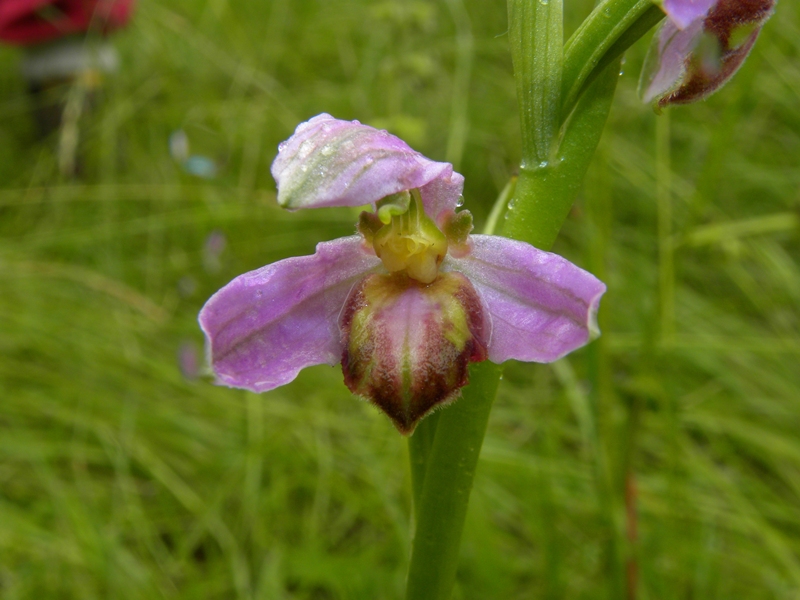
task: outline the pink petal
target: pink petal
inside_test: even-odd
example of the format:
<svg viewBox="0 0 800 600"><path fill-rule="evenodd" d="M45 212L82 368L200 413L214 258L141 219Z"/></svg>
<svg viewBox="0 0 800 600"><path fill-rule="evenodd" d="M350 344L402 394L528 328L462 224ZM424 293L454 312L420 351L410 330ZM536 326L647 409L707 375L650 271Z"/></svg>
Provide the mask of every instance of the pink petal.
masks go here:
<svg viewBox="0 0 800 600"><path fill-rule="evenodd" d="M682 30L671 21L665 21L659 29L653 41L643 68L640 84L642 99L644 103L650 103L672 92L680 86L684 79L687 69L687 64L703 33L703 22L701 18Z"/></svg>
<svg viewBox="0 0 800 600"><path fill-rule="evenodd" d="M435 220L442 212L455 209L463 188L463 176L453 172L451 164L431 161L391 134L354 121L338 120L327 114L321 114L298 126L293 136L279 146L279 153L272 165L272 173L278 185L278 203L287 208L292 209L338 206L361 206L374 203L388 195L420 187L426 213Z"/></svg>
<svg viewBox="0 0 800 600"><path fill-rule="evenodd" d="M607 287L591 274L557 255L537 249L525 243L497 236L475 235L471 237L473 248L469 255L460 259L448 257L443 264L444 268L459 271L468 277L480 295L491 318L492 328L488 348L489 360L499 364L509 359L540 362L552 362L585 344L597 333L596 314L601 296Z"/></svg>
<svg viewBox="0 0 800 600"><path fill-rule="evenodd" d="M219 383L258 392L269 390L292 381L303 367L319 364L337 365L342 359L342 343L338 325L339 314L352 287L372 269L380 265L380 261L371 251L364 248L362 236L352 236L318 244L314 255L289 258L237 277L208 300L199 315L200 326L206 334L210 361Z"/></svg>

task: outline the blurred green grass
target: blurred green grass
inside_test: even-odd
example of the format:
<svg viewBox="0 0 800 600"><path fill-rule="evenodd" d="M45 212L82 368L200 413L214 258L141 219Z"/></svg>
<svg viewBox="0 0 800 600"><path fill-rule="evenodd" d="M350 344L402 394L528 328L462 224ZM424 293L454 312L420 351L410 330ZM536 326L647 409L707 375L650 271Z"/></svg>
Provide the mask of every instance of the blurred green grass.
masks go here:
<svg viewBox="0 0 800 600"><path fill-rule="evenodd" d="M410 487L405 443L383 416L348 394L338 370L322 366L304 371L295 383L262 396L220 388L181 374L178 354L203 347L195 316L207 297L235 275L283 257L312 252L315 242L351 233L355 214L342 209L288 214L276 209L269 167L277 146L301 120L323 111L390 129L430 157L451 160L466 177L466 205L482 223L520 155L504 3L469 0L371 2L177 0L167 3L142 1L132 26L116 38L123 69L106 82L101 108L81 121L82 176L76 181L59 176L55 139L37 143L14 49L0 50L0 478L0 598L222 598L401 599L410 538ZM639 598L800 598L800 166L800 7L783 1L734 83L707 101L657 118L636 99L635 88L646 40L629 53L608 128L582 193L555 249L607 281L599 341L553 365L509 364L492 417L469 512L456 599L624 598L627 569L635 565ZM169 136L182 128L194 147L220 165L215 179L200 179L184 172L169 154ZM575 27L591 3L577 0L568 4L568 27ZM217 260L204 248L215 231L228 242Z"/></svg>

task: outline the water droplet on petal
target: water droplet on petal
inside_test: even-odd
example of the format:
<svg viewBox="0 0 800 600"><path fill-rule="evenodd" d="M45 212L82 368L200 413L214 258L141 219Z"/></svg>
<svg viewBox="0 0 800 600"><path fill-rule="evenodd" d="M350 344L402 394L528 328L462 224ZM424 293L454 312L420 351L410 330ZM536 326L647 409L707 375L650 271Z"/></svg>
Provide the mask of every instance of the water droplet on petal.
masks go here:
<svg viewBox="0 0 800 600"><path fill-rule="evenodd" d="M314 144L309 140L305 140L301 145L298 152L297 156L299 160L303 160L310 155L314 148Z"/></svg>
<svg viewBox="0 0 800 600"><path fill-rule="evenodd" d="M459 207L463 206L464 202L464 198L463 195L460 195L456 203L456 206Z"/></svg>
<svg viewBox="0 0 800 600"><path fill-rule="evenodd" d="M538 165L539 168L546 168L548 165L548 161L541 161Z"/></svg>
<svg viewBox="0 0 800 600"><path fill-rule="evenodd" d="M278 145L278 152L280 153L284 151L288 145L286 141L282 142Z"/></svg>
<svg viewBox="0 0 800 600"><path fill-rule="evenodd" d="M333 149L330 145L326 144L321 149L321 154L325 156L329 156L333 153Z"/></svg>

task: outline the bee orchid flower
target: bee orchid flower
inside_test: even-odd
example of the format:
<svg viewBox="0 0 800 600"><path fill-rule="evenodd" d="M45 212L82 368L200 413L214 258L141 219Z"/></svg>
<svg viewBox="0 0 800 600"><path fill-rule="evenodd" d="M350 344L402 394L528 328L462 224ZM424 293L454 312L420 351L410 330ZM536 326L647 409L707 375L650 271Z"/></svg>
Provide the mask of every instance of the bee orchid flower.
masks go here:
<svg viewBox="0 0 800 600"><path fill-rule="evenodd" d="M471 235L472 219L468 211L458 211L464 179L449 164L429 160L396 137L355 121L341 121L324 113L298 126L293 136L281 145L271 170L278 186L277 202L287 209L372 205L373 210L362 212L355 235L319 243L313 255L285 259L237 277L209 299L199 315L212 368L220 384L263 392L291 382L304 367L320 364L341 365L347 388L384 410L401 433L410 434L419 420L435 408L456 399L468 379L468 364L482 360L552 362L586 343L597 333L595 317L605 285L587 272L559 256L518 241L490 235Z"/></svg>

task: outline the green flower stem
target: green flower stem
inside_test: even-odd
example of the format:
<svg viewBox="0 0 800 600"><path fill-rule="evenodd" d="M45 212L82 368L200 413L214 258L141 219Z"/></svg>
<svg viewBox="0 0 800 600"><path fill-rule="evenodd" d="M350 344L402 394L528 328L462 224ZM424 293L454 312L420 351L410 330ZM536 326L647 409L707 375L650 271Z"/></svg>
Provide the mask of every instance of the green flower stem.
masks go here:
<svg viewBox="0 0 800 600"><path fill-rule="evenodd" d="M417 426L412 436L408 438L409 460L411 469L412 493L414 516L414 524L418 523L418 513L421 503L424 480L431 448L435 437L440 416L443 411L438 411L424 418Z"/></svg>
<svg viewBox="0 0 800 600"><path fill-rule="evenodd" d="M541 249L548 249L552 247L577 194L601 136L610 109L617 83L619 70L619 60L607 67L579 100L574 112L566 124L556 159L542 166L522 167L516 185L514 197L509 204L503 235L525 241Z"/></svg>
<svg viewBox="0 0 800 600"><path fill-rule="evenodd" d="M561 94L562 102L561 114L564 119L569 115L578 100L591 82L613 61L665 16L663 11L650 0L604 0L598 4L589 16L568 40L564 50L564 63Z"/></svg>
<svg viewBox="0 0 800 600"><path fill-rule="evenodd" d="M430 419L424 420L409 441L413 466L415 452L423 449L428 458L422 487L418 494L419 506L416 512L416 525L406 591L406 600L449 600L454 585L462 531L473 480L491 408L499 383L501 367L487 361L475 364L470 369L470 384L464 388L460 400L439 412L438 422L432 426L435 436L430 441L428 431L423 430L422 441L414 441L421 426Z"/></svg>
<svg viewBox="0 0 800 600"><path fill-rule="evenodd" d="M508 0L509 36L520 108L522 143L522 164L537 164L549 160L554 139L559 126L560 117L563 58L563 13L562 0Z"/></svg>

